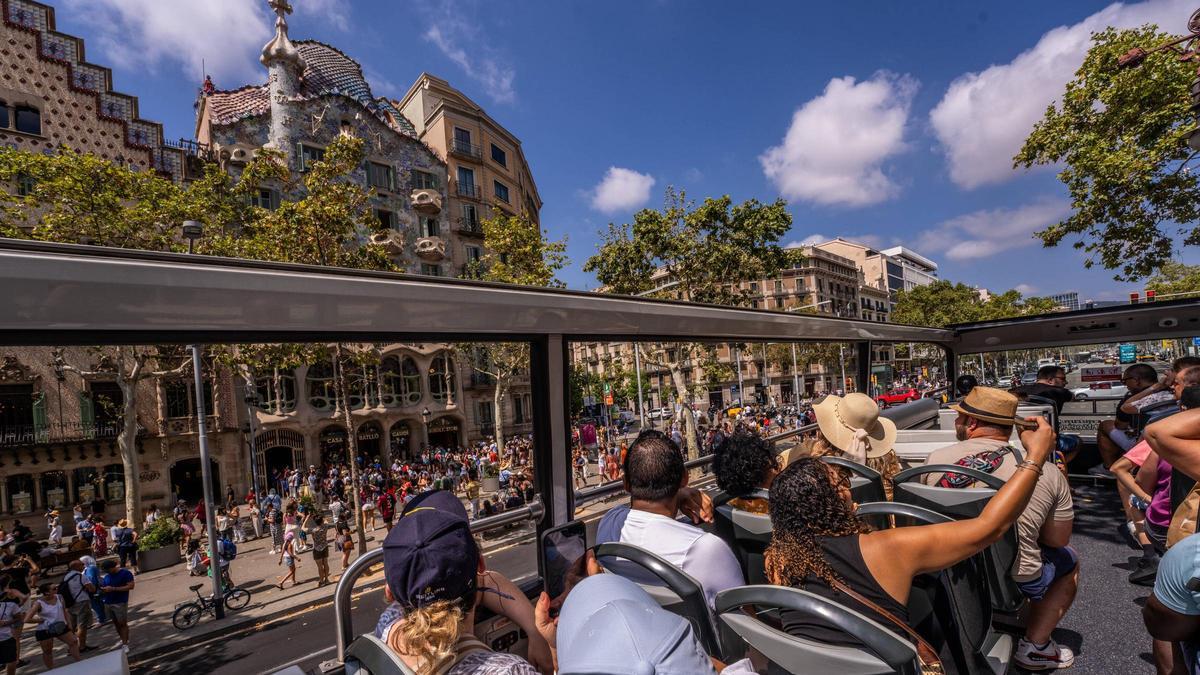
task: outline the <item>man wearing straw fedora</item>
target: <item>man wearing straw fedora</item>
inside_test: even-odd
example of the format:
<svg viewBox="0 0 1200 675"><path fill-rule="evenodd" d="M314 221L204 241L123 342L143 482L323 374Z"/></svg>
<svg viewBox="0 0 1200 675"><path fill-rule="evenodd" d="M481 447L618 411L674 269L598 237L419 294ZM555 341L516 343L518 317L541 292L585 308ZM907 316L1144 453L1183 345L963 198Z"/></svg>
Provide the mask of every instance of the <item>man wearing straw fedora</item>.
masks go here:
<svg viewBox="0 0 1200 675"><path fill-rule="evenodd" d="M1026 632L1018 646L1015 659L1022 668L1033 670L1065 668L1073 664L1073 653L1069 648L1057 646L1050 634L1073 603L1078 584L1078 560L1076 552L1069 545L1073 524L1073 506L1069 484L1061 471L1052 468L1041 473L1027 507L1016 523L1019 552L1010 574L1031 604ZM959 442L931 452L927 464L948 464L976 468L1006 481L1014 474L1020 463L1013 452L1013 427L1030 428L1034 423L1016 417L1018 398L1011 393L988 387L976 387L960 401L950 406L956 411L955 430ZM927 484L950 488L971 488L974 483L964 476L949 473L926 475Z"/></svg>

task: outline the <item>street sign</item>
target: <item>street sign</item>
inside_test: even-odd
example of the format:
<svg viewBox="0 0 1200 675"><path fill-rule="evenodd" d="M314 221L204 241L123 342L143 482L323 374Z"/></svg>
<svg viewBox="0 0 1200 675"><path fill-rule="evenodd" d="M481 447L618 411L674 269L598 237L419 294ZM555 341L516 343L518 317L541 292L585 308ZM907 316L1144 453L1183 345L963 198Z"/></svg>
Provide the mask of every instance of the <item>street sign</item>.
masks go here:
<svg viewBox="0 0 1200 675"><path fill-rule="evenodd" d="M1200 337L1193 337L1193 338L1192 342L1194 347L1200 347Z"/></svg>
<svg viewBox="0 0 1200 675"><path fill-rule="evenodd" d="M1110 365L1104 366L1092 366L1081 368L1081 382L1102 382L1119 381L1122 371L1120 366Z"/></svg>
<svg viewBox="0 0 1200 675"><path fill-rule="evenodd" d="M614 400L612 394L608 392L605 396L605 404L608 405L613 405Z"/></svg>
<svg viewBox="0 0 1200 675"><path fill-rule="evenodd" d="M1119 346L1119 360L1121 364L1131 364L1137 362L1137 350L1135 344L1124 343Z"/></svg>

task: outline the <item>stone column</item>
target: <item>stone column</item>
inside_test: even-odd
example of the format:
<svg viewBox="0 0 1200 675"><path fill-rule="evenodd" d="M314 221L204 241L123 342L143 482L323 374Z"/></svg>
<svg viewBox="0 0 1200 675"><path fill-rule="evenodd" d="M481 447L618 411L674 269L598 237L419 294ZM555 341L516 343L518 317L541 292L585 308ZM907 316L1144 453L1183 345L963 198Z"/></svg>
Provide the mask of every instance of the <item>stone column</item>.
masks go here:
<svg viewBox="0 0 1200 675"><path fill-rule="evenodd" d="M35 511L41 511L44 507L44 502L42 490L42 474L38 473L39 474L33 474L33 507Z"/></svg>

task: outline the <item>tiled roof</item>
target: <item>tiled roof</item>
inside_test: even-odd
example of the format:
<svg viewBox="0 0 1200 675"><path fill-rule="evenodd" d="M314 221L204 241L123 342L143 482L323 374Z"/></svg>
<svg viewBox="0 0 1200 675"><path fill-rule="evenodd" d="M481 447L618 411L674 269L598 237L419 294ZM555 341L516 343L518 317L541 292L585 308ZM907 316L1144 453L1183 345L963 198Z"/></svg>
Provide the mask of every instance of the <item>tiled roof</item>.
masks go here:
<svg viewBox="0 0 1200 675"><path fill-rule="evenodd" d="M359 64L334 47L315 41L299 41L294 44L305 60L306 66L302 77L301 96L307 99L328 95L341 95L358 102L399 133L415 136L413 125L386 99L374 97ZM217 91L207 97L213 125L226 125L245 118L269 113L270 104L267 85L252 85L229 91Z"/></svg>

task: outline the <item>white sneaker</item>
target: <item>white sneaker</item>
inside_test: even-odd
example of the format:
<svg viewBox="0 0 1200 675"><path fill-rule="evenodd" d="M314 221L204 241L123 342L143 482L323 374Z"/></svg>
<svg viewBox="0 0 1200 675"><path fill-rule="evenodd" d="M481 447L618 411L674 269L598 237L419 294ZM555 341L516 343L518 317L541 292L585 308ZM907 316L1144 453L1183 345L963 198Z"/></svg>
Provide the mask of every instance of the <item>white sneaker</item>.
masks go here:
<svg viewBox="0 0 1200 675"><path fill-rule="evenodd" d="M1026 638L1021 638L1014 654L1014 659L1019 666L1027 670L1037 671L1068 668L1072 666L1074 661L1074 655L1071 649L1058 645L1052 638L1044 649L1040 649Z"/></svg>

